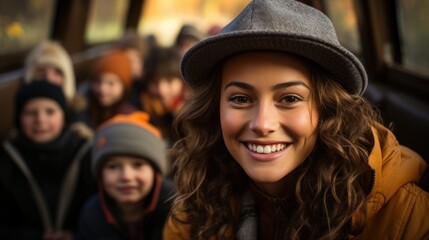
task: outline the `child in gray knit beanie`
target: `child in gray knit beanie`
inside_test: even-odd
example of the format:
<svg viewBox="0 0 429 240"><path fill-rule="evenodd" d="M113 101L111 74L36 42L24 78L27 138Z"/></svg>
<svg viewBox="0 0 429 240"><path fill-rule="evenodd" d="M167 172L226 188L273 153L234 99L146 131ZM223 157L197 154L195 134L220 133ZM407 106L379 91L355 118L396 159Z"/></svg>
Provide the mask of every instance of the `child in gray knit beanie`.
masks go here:
<svg viewBox="0 0 429 240"><path fill-rule="evenodd" d="M173 185L171 181L162 177L166 170L166 149L165 144L158 130L148 122L148 114L141 112L136 112L128 115L118 115L103 124L96 132L92 156L92 165L93 173L99 182L99 194L89 200L83 210L77 236L78 239L121 239L125 237L129 239L161 239L162 230L170 205L169 199L173 193Z"/></svg>

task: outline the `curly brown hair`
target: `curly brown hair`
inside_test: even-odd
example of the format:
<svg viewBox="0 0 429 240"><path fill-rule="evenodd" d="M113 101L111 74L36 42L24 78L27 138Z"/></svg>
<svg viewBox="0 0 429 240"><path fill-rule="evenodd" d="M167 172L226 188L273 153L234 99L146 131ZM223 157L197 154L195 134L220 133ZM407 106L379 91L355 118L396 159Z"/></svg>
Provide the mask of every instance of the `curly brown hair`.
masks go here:
<svg viewBox="0 0 429 240"><path fill-rule="evenodd" d="M295 189L295 198L299 206L294 213L287 213L291 217L290 226L285 232L285 239L343 239L358 233L362 223L356 222L352 225L352 215L359 214L364 218L366 214L366 199L371 188L373 172L368 164L368 157L373 145L372 128L379 120L378 114L363 97L349 94L323 70L310 63L312 72L312 95L320 114L318 125L318 139L313 151L300 168ZM194 89L191 97L176 120L175 128L178 139L172 150L175 161L173 165L177 190L173 206L172 219L178 223L190 225L190 235L192 239L207 239L214 236L218 239L232 239L238 227L238 219L239 211L231 203L234 198L239 198L248 187L249 179L225 147L221 132L219 111L220 101L221 68L217 68L211 81L206 81Z"/></svg>

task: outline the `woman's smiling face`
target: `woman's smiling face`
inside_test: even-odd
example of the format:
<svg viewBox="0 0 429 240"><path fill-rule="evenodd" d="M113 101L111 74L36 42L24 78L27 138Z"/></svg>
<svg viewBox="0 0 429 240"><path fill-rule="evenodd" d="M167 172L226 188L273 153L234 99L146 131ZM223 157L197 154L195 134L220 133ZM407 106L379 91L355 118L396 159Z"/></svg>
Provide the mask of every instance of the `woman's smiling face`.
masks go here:
<svg viewBox="0 0 429 240"><path fill-rule="evenodd" d="M295 56L283 53L269 52L252 52L237 55L227 60L223 68L222 77L220 107L220 116L223 138L227 148L233 157L241 166L249 177L261 188L272 194L277 194L268 189L278 189L275 185L283 184L281 180L295 169L309 156L315 145L317 138L317 132L318 112L311 95L311 74L307 65L300 59Z"/></svg>

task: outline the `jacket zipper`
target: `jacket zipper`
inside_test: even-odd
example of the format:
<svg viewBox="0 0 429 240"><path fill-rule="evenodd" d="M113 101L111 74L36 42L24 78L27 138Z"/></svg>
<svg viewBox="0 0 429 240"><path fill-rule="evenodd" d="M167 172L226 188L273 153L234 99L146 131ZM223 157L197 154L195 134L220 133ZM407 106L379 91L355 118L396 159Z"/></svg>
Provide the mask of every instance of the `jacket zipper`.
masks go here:
<svg viewBox="0 0 429 240"><path fill-rule="evenodd" d="M272 239L274 240L279 238L279 216L277 211L280 207L280 204L281 200L277 198L274 198L272 201L272 207L274 219L274 226L273 237Z"/></svg>

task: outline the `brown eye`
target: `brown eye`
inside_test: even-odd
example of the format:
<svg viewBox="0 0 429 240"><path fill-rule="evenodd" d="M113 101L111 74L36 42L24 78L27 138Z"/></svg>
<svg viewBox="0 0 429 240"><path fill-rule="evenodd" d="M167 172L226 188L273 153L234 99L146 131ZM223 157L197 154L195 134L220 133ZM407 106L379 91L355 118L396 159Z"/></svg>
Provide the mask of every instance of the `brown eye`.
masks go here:
<svg viewBox="0 0 429 240"><path fill-rule="evenodd" d="M137 169L137 168L141 168L144 164L144 163L140 161L136 161L133 163L133 167Z"/></svg>
<svg viewBox="0 0 429 240"><path fill-rule="evenodd" d="M46 113L51 116L55 114L56 112L56 110L52 108L50 108L46 110Z"/></svg>
<svg viewBox="0 0 429 240"><path fill-rule="evenodd" d="M118 164L110 163L112 164L107 164L106 167L108 169L115 170L113 169L118 169L119 167L119 165Z"/></svg>
<svg viewBox="0 0 429 240"><path fill-rule="evenodd" d="M302 100L302 98L298 96L294 95L286 95L288 96L284 96L281 100L281 102L290 105L288 104L293 104L298 102Z"/></svg>
<svg viewBox="0 0 429 240"><path fill-rule="evenodd" d="M238 96L233 96L229 98L229 102L230 101L234 103L241 104L249 103L251 102L249 98L245 96L241 96L242 95Z"/></svg>

